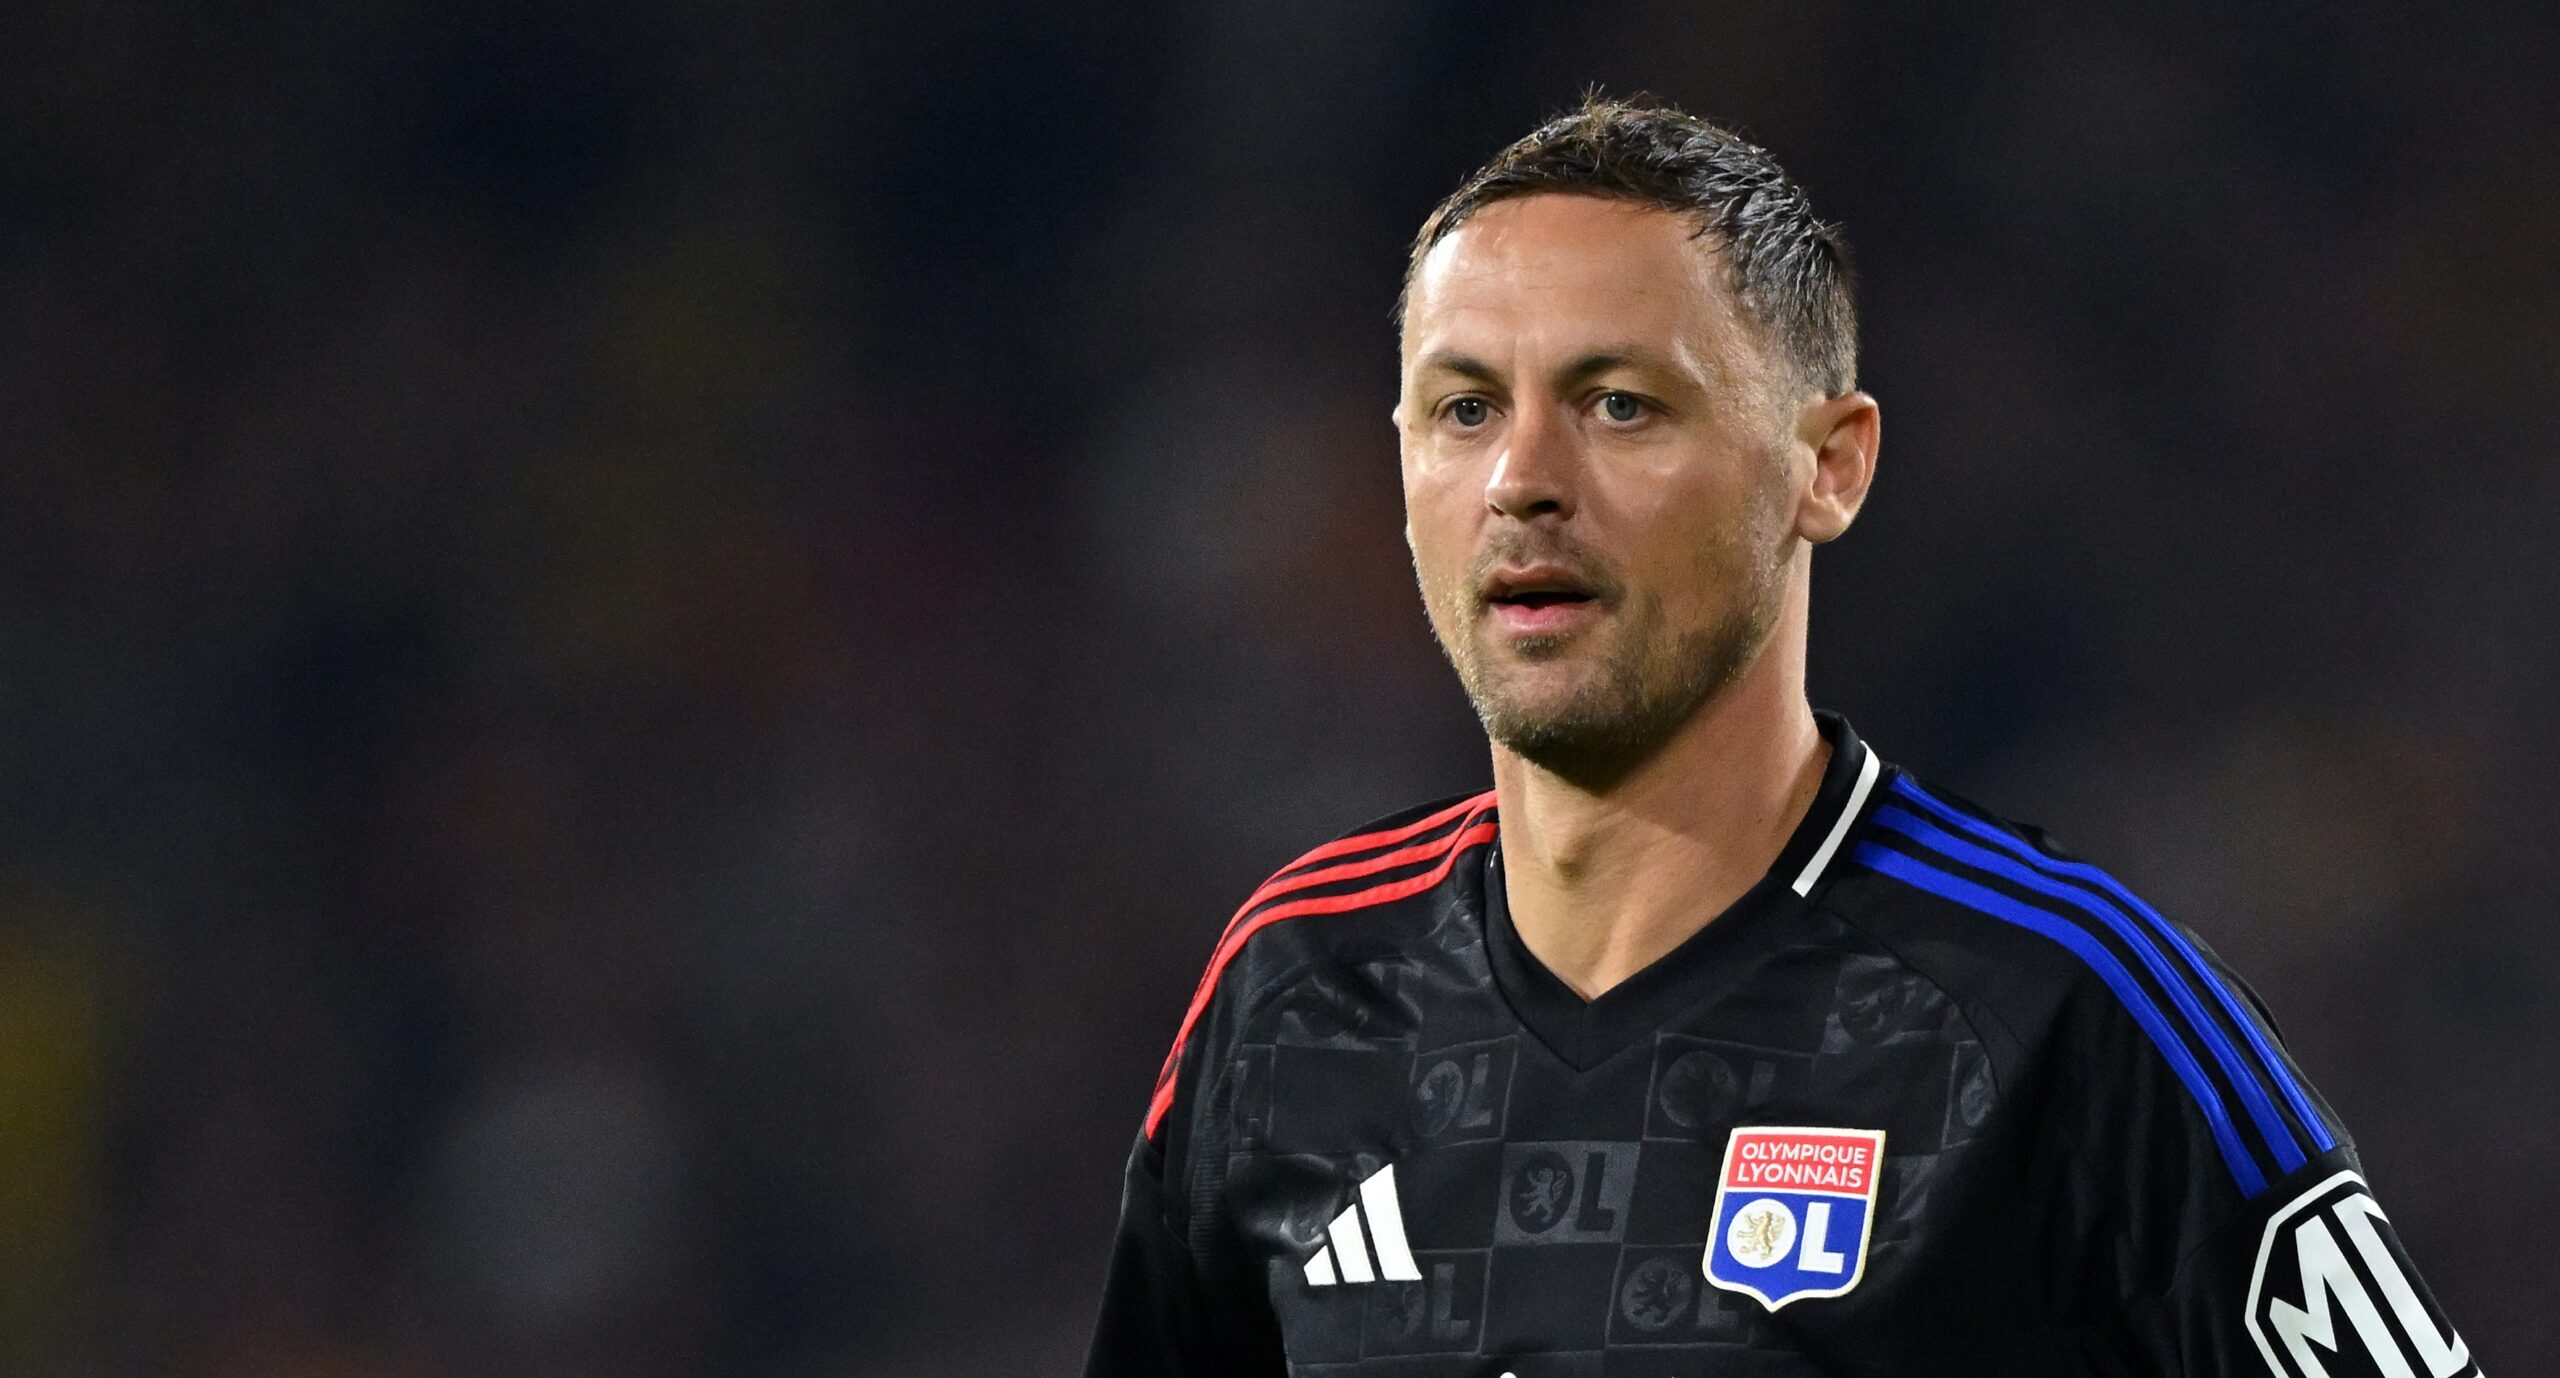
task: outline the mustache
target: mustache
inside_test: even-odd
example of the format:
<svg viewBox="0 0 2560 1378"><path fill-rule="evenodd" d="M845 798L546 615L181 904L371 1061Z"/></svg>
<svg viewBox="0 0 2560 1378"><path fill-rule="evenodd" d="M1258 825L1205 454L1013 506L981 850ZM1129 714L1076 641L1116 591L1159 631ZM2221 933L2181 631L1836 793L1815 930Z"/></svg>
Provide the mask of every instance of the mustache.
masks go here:
<svg viewBox="0 0 2560 1378"><path fill-rule="evenodd" d="M1600 601L1614 603L1622 596L1623 586L1602 559L1562 532L1546 528L1525 530L1514 528L1495 532L1470 563L1466 587L1472 597L1482 602L1483 592L1496 571L1507 566L1552 565L1563 569L1571 579Z"/></svg>

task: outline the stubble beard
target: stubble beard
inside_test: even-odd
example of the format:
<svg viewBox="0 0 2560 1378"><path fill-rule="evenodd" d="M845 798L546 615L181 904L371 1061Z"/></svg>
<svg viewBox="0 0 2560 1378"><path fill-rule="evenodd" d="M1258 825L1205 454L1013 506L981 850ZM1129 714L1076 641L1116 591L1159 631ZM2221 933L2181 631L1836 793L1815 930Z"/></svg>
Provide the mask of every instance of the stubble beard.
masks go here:
<svg viewBox="0 0 2560 1378"><path fill-rule="evenodd" d="M1674 735L1748 669L1767 642L1781 612L1786 564L1785 543L1758 550L1737 533L1709 563L1734 594L1708 624L1680 631L1667 627L1660 597L1650 591L1614 602L1603 625L1564 635L1507 638L1508 657L1486 645L1498 637L1475 616L1472 593L1452 590L1461 619L1439 640L1490 739L1526 761L1585 789L1606 789L1658 754ZM1612 632L1615 640L1561 694L1532 694L1499 659L1538 665L1576 654L1576 640Z"/></svg>

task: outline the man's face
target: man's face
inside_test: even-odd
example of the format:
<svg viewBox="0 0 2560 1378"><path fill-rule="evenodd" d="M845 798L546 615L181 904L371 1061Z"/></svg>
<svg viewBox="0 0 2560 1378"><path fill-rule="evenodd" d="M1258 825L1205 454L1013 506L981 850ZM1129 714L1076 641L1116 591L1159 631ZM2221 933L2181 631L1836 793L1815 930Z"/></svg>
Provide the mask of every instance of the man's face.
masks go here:
<svg viewBox="0 0 2560 1378"><path fill-rule="evenodd" d="M1492 738L1523 757L1568 777L1603 783L1641 762L1752 661L1779 615L1795 543L1787 449L1796 402L1730 298L1718 253L1685 218L1659 209L1585 196L1547 194L1491 204L1434 247L1419 266L1407 302L1399 424L1409 544L1432 626Z"/></svg>

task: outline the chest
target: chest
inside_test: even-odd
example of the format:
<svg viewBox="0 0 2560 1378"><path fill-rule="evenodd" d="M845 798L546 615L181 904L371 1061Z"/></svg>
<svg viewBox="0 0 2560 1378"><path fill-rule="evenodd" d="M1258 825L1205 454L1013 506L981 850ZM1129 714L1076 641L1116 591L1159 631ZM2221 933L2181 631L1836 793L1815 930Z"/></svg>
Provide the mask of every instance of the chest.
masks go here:
<svg viewBox="0 0 2560 1378"><path fill-rule="evenodd" d="M2013 1190L2019 1167L1986 1055L1939 992L1883 961L1849 957L1791 988L1781 1007L1713 1001L1588 1067L1572 1067L1506 1012L1497 993L1416 1006L1411 1018L1367 1027L1280 1017L1232 1048L1218 1079L1217 1208L1246 1249L1296 1365L1312 1373L1396 1358L1398 1372L1498 1375L1607 1371L1698 1373L1701 1356L1797 1356L1848 1369L1897 1343L1898 1321L2029 1271Z"/></svg>

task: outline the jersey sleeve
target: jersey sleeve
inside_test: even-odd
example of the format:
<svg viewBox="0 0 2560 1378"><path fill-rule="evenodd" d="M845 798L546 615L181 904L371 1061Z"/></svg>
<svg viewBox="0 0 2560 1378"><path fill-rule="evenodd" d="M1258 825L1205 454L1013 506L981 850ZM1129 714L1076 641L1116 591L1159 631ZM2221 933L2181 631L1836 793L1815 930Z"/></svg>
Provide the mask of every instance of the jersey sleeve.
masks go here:
<svg viewBox="0 0 2560 1378"><path fill-rule="evenodd" d="M2153 1347L2176 1364L2165 1372L2287 1378L2452 1378L2480 1373L2466 1345L2435 1301L2348 1152L2342 1149L2320 1159L2243 1209L2230 1224L2194 1249L2152 1314Z"/></svg>
<svg viewBox="0 0 2560 1378"><path fill-rule="evenodd" d="M1215 1151L1216 1133L1201 1154L1202 1115L1214 1131L1223 1108L1198 1087L1204 1068L1221 1065L1218 1022L1211 1016L1176 1047L1130 1154L1100 1312L1088 1352L1086 1378L1285 1378L1286 1360L1267 1296L1228 1223L1218 1214L1223 1157Z"/></svg>
<svg viewBox="0 0 2560 1378"><path fill-rule="evenodd" d="M1088 1378L1173 1378L1221 1373L1198 1272L1187 1245L1167 1217L1163 1149L1142 1132L1132 1150L1125 1176L1120 1217L1110 1256L1102 1306L1085 1365Z"/></svg>
<svg viewBox="0 0 2560 1378"><path fill-rule="evenodd" d="M2113 1310L2147 1371L2196 1378L2452 1378L2479 1370L2428 1289L2363 1177L2352 1143L2281 1044L2254 993L2181 929L2195 980L2186 992L2162 990L2158 1009L2148 1022L2115 1010L2088 1044L2099 1064L2083 1068L2078 1218L2104 1228L2104 1243L2079 1250L2104 1296L2084 1296L2086 1306Z"/></svg>

